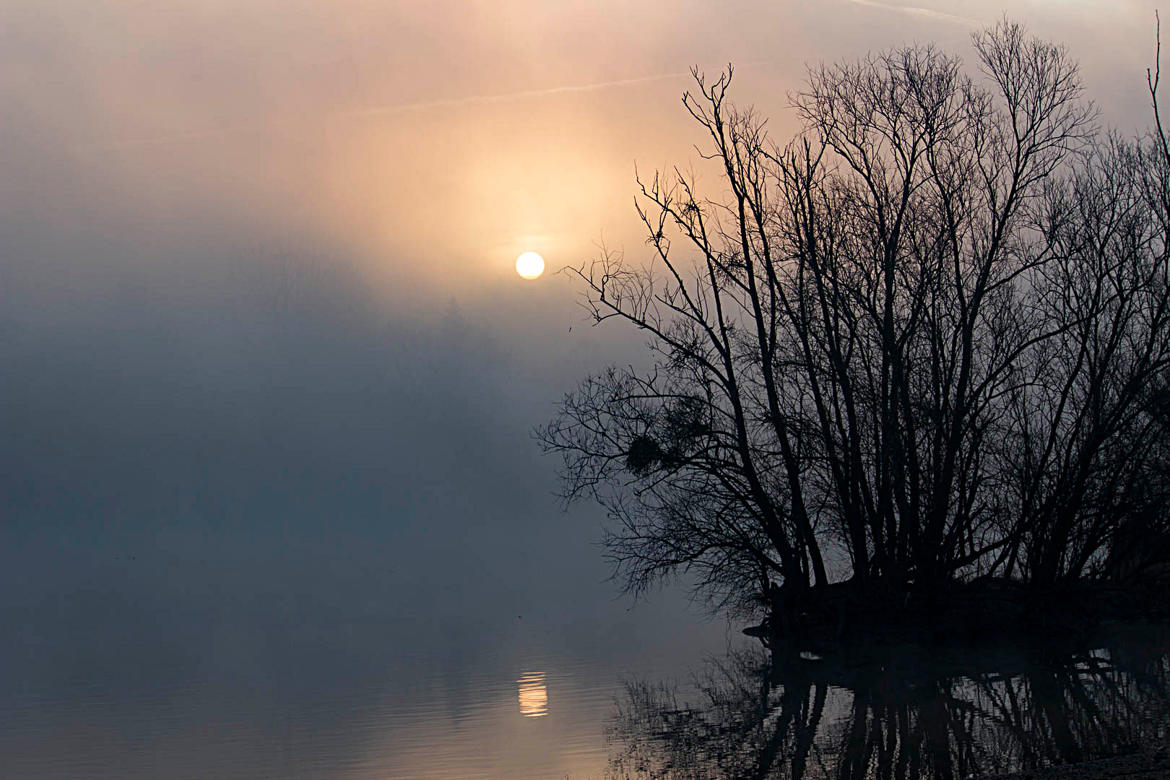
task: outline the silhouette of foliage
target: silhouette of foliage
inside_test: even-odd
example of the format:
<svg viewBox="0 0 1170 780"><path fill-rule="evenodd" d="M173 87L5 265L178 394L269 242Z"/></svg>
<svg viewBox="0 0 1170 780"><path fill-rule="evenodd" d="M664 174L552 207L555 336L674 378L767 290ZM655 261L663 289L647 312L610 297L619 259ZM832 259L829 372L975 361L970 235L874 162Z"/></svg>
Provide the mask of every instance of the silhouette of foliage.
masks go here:
<svg viewBox="0 0 1170 780"><path fill-rule="evenodd" d="M1170 384L1170 151L1160 127L1132 140L1097 130L1095 108L1083 98L1077 69L1064 48L1031 38L1017 25L1006 22L974 36L980 75L967 75L959 58L919 45L810 69L806 86L791 101L804 127L787 145L776 145L756 112L730 103L731 68L712 81L699 72L682 103L707 138L703 157L721 176L718 199L701 193L695 174L678 169L639 180L638 208L651 252L641 264L609 251L576 270L594 321L623 320L648 335L651 369L613 368L585 380L538 436L546 450L561 455L565 499L596 498L608 509L607 550L619 578L633 593L684 571L713 605L750 611L776 604L772 581L795 593L847 579L892 594L937 592L949 582L1006 577L1046 588L1070 581L1157 573L1170 561L1166 444L1166 389ZM1133 559L1134 537L1147 540L1141 561ZM1149 88L1157 120L1157 74Z"/></svg>

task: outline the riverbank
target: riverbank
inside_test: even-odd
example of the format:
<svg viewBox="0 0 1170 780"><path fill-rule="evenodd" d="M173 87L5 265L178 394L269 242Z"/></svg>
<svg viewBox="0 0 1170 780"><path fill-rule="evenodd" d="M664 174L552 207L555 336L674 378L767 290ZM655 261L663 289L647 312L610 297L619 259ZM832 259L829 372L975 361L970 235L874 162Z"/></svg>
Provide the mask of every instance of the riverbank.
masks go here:
<svg viewBox="0 0 1170 780"><path fill-rule="evenodd" d="M776 650L810 651L819 655L850 655L859 649L910 643L958 647L986 642L1036 640L1078 643L1089 640L1103 625L1115 621L1170 620L1170 583L1163 582L1126 585L1096 581L1074 582L1040 590L1010 581L996 580L969 583L955 583L928 593L902 592L847 581L797 594L786 594L779 588L774 592L769 616L761 626L745 629L746 634L759 637Z"/></svg>

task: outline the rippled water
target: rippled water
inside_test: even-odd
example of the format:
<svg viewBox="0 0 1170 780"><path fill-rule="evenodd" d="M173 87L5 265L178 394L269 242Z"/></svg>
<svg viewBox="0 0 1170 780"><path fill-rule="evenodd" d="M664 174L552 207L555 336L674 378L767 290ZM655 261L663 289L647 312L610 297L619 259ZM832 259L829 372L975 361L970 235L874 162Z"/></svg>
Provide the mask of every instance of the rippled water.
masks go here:
<svg viewBox="0 0 1170 780"><path fill-rule="evenodd" d="M586 588L575 602L559 592L505 596L491 587L479 601L463 594L446 602L425 598L413 580L358 566L360 552L347 548L335 567L298 574L281 561L230 566L228 561L166 559L144 553L96 565L83 555L70 572L43 574L45 561L34 555L23 566L11 554L0 592L0 724L0 778L531 778L604 776L608 762L607 730L623 680L644 673L682 676L702 654L726 649L726 626L705 621L666 595L641 607L611 600L609 584Z"/></svg>
<svg viewBox="0 0 1170 780"><path fill-rule="evenodd" d="M193 777L241 778L250 777L589 777L601 775L607 760L604 726L613 708L622 671L597 660L534 652L519 658L495 654L467 658L455 665L438 656L432 663L397 665L389 658L383 666L366 659L361 668L326 671L328 664L353 662L320 654L299 661L305 666L276 673L261 669L204 669L194 677L189 669L159 667L151 657L125 658L124 663L153 665L150 683L128 686L126 677L139 674L124 668L103 681L103 666L93 666L91 674L65 673L49 687L9 679L0 713L4 727L0 745L0 776L36 778Z"/></svg>
<svg viewBox="0 0 1170 780"><path fill-rule="evenodd" d="M1170 745L1170 637L1164 625L1120 624L1101 627L1095 635L1051 641L991 642L978 647L867 647L819 658L805 656L769 657L760 649L736 652L707 662L699 673L701 694L682 694L673 686L651 678L629 682L613 722L610 775L623 778L701 778L732 777L818 779L968 778L1035 770Z"/></svg>
<svg viewBox="0 0 1170 780"><path fill-rule="evenodd" d="M1170 731L1170 673L1165 630L1123 635L1099 647L1011 649L1004 655L941 659L912 648L863 664L795 661L775 667L733 630L682 608L669 592L635 608L585 588L592 601L533 597L453 601L445 611L378 570L352 569L359 553L347 549L343 566L300 578L276 563L232 569L222 559L210 570L182 560L118 561L37 583L35 556L6 570L0 608L7 630L0 639L0 778L287 778L896 777L947 777L1072 761L1165 738ZM517 603L537 609L517 615Z"/></svg>
<svg viewBox="0 0 1170 780"><path fill-rule="evenodd" d="M705 619L673 590L653 594L641 604L615 599L596 549L583 542L557 547L571 518L558 517L549 537L511 535L494 547L484 535L459 567L447 566L455 538L400 545L401 528L379 522L351 528L252 523L195 533L177 524L160 529L103 527L93 534L47 526L0 529L0 778L128 779L343 778L538 778L790 776L866 777L871 768L906 766L906 778L958 776L972 767L994 769L1068 761L1165 737L1170 731L1170 669L1166 631L1105 638L1099 646L1011 649L947 659L913 647L861 664L764 665L735 626Z"/></svg>

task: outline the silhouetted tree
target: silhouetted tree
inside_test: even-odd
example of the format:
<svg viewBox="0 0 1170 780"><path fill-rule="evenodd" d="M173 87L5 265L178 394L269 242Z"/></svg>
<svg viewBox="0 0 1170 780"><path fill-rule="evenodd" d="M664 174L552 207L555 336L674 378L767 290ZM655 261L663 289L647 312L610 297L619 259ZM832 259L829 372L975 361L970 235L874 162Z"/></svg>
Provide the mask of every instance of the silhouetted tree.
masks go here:
<svg viewBox="0 0 1170 780"><path fill-rule="evenodd" d="M700 193L694 174L677 169L639 182L638 212L647 229L651 259L642 265L611 251L577 270L594 320L622 319L645 332L654 361L648 372L616 367L584 381L539 436L546 449L562 455L565 496L598 498L610 511L607 550L627 588L636 592L667 575L687 570L716 605L777 604L776 580L790 594L849 578L875 591L933 593L950 581L981 576L1009 576L1040 584L1106 574L1109 545L1128 522L1147 522L1164 493L1150 478L1165 439L1153 398L1166 387L1170 345L1170 154L1160 129L1134 141L1096 133L1094 107L1083 100L1076 67L1063 48L1031 38L1007 22L973 37L982 77L966 76L957 58L920 45L810 71L806 88L791 100L805 127L786 147L771 143L760 116L728 103L731 68L712 82L696 71L697 92L684 94L683 104L708 137L704 158L718 167L725 196L713 200Z"/></svg>

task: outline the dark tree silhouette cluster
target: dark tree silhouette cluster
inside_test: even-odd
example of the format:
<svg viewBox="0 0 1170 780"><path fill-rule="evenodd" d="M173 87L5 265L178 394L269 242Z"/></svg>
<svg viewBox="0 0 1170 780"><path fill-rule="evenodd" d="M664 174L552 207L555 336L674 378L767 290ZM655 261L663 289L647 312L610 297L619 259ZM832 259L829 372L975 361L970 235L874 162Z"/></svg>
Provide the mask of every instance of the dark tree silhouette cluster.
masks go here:
<svg viewBox="0 0 1170 780"><path fill-rule="evenodd" d="M606 546L623 585L635 592L685 571L714 605L751 610L844 581L896 598L942 592L951 583L1004 578L1042 589L1073 581L1143 579L1170 562L1166 429L1170 356L1170 150L1160 125L1132 140L1100 129L1066 49L1032 38L1006 21L973 37L979 72L968 75L957 57L920 45L810 70L805 88L791 99L804 128L785 146L772 142L759 115L728 102L731 68L712 82L699 73L683 104L705 134L704 160L721 176L710 197L699 190L696 174L679 169L640 180L637 207L648 234L649 258L635 262L609 250L577 270L594 320L624 320L646 333L653 360L648 370L615 367L585 380L538 436L546 450L562 455L565 498L596 497L610 512ZM1156 120L1157 73L1149 85Z"/></svg>

